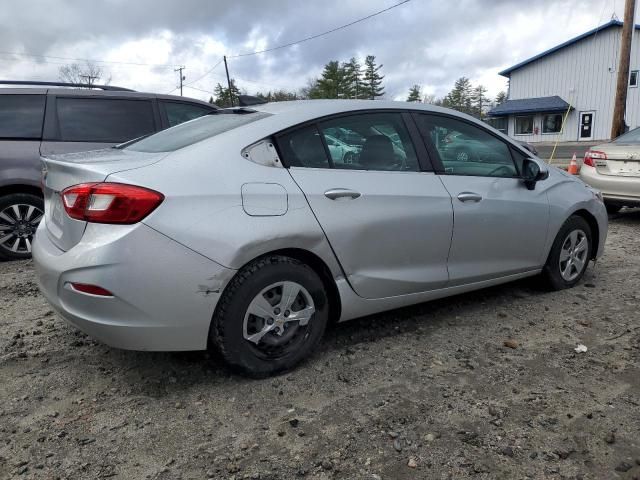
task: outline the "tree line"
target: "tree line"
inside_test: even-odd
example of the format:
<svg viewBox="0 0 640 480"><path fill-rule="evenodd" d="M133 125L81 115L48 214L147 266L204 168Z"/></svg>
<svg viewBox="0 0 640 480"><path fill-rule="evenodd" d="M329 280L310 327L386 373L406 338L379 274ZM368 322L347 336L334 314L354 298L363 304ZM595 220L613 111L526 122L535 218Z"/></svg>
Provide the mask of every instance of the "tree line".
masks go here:
<svg viewBox="0 0 640 480"><path fill-rule="evenodd" d="M310 79L306 86L296 91L281 89L258 92L254 95L269 102L305 99L367 99L374 100L383 96L385 92L383 81L385 77L381 72L383 65L377 63L375 55L367 55L362 61L354 56L347 61L331 60L325 65L319 77ZM432 104L450 108L478 117L483 118L489 108L502 103L506 100L507 94L502 90L493 100L487 96L487 89L481 84L473 85L469 78L463 76L456 80L452 90L442 98L437 98L433 95L424 94L420 85L416 84L410 87L406 101ZM87 61L85 65L76 64L65 65L59 69L60 79L67 82L97 84L106 76L102 68ZM221 107L229 107L242 92L232 77L230 86L217 83L209 101ZM103 83L108 84L111 79L110 75Z"/></svg>

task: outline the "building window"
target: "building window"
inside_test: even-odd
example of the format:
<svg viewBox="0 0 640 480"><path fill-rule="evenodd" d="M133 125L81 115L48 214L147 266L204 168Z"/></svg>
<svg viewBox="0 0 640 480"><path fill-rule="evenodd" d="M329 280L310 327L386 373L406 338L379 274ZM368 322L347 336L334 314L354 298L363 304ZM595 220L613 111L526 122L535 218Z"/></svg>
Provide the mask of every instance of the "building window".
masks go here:
<svg viewBox="0 0 640 480"><path fill-rule="evenodd" d="M485 122L497 130L507 135L508 121L507 117L489 117Z"/></svg>
<svg viewBox="0 0 640 480"><path fill-rule="evenodd" d="M515 135L525 135L533 133L534 116L516 116L515 119Z"/></svg>
<svg viewBox="0 0 640 480"><path fill-rule="evenodd" d="M631 87L637 87L638 85L638 70L634 70L630 72L629 85Z"/></svg>
<svg viewBox="0 0 640 480"><path fill-rule="evenodd" d="M542 133L546 134L553 133L560 133L562 125L562 118L563 118L562 114L548 114L543 116Z"/></svg>

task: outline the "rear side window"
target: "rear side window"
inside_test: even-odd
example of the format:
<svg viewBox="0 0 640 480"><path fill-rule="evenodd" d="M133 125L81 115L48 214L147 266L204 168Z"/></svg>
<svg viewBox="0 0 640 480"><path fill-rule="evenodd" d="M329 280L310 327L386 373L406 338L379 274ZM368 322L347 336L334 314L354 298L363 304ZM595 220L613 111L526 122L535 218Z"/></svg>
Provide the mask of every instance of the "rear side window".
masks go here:
<svg viewBox="0 0 640 480"><path fill-rule="evenodd" d="M0 95L0 138L9 139L40 139L41 137L45 103L45 95L7 95Z"/></svg>
<svg viewBox="0 0 640 480"><path fill-rule="evenodd" d="M161 103L164 108L169 126L171 127L202 116L213 110L205 107L192 104L168 101L162 101Z"/></svg>
<svg viewBox="0 0 640 480"><path fill-rule="evenodd" d="M155 132L155 126L153 108L150 100L139 100L96 98L72 98L58 97L56 103L61 140L75 142L93 142L120 143Z"/></svg>
<svg viewBox="0 0 640 480"><path fill-rule="evenodd" d="M198 142L271 115L264 112L254 112L250 113L213 113L188 123L181 124L123 147L128 150L146 152L168 152L180 149Z"/></svg>

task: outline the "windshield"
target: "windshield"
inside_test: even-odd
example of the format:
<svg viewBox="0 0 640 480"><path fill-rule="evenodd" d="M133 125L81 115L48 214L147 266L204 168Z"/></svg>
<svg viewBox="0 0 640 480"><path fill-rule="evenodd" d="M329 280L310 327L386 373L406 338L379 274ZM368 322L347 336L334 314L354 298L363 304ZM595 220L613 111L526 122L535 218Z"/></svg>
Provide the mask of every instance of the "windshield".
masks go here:
<svg viewBox="0 0 640 480"><path fill-rule="evenodd" d="M137 141L123 145L122 148L126 150L155 153L160 152L169 152L177 150L241 126L266 117L272 115L264 112L236 113L224 113L220 112L207 115L178 125L150 136L141 138Z"/></svg>
<svg viewBox="0 0 640 480"><path fill-rule="evenodd" d="M618 137L612 141L612 143L631 144L640 143L640 127L630 131Z"/></svg>

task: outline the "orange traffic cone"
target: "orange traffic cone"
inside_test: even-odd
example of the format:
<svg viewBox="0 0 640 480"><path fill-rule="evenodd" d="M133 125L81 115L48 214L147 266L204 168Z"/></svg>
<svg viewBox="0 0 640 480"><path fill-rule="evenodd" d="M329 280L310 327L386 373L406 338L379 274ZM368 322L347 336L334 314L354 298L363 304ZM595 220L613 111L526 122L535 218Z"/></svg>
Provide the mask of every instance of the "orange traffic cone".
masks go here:
<svg viewBox="0 0 640 480"><path fill-rule="evenodd" d="M571 160L567 171L568 171L569 174L574 175L578 174L578 168L576 156L576 155L575 151Z"/></svg>

